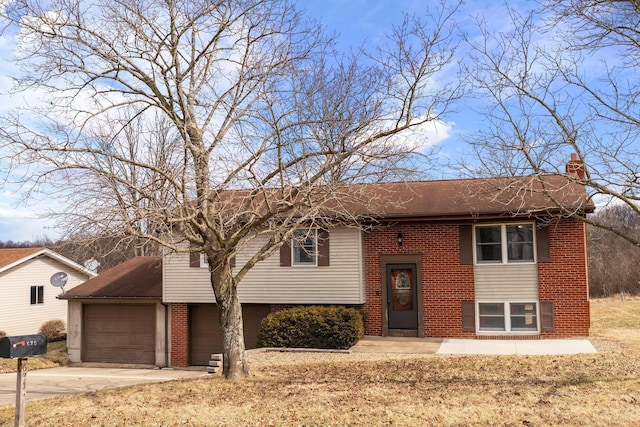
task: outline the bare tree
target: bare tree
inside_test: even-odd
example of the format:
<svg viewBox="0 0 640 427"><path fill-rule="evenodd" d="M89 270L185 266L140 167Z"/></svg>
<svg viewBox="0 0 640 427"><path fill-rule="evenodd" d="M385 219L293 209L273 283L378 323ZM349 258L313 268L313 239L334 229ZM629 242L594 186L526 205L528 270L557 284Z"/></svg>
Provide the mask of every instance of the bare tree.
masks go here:
<svg viewBox="0 0 640 427"><path fill-rule="evenodd" d="M609 297L617 293L633 295L640 293L640 272L637 267L640 262L640 251L629 241L598 227L589 226L588 230L589 248L589 288L591 297ZM599 222L623 231L625 235L629 235L636 239L640 238L640 217L630 208L625 205L616 205L596 213Z"/></svg>
<svg viewBox="0 0 640 427"><path fill-rule="evenodd" d="M288 0L148 1L126 0L75 0L13 1L6 9L7 33L18 32L20 73L16 78L17 90L37 90L44 98L44 106L4 117L2 130L5 158L21 169L28 167L29 190L45 192L61 200L60 224L76 233L123 234L158 244L170 251L205 253L209 264L211 283L220 312L226 378L233 378L247 374L238 284L254 265L275 253L296 229L355 219L335 201L346 195L351 201L359 195L345 192L343 184L375 181L409 168L420 146L397 141L398 134L437 120L459 95L457 84L439 78L452 59L455 46L452 38L454 6L439 5L418 18L408 18L390 34L388 44L374 53L358 52L352 55L335 52L333 41L317 23L309 22ZM133 126L159 118L166 127L166 139L159 138L155 129L148 139ZM245 264L231 268L231 259L258 238L262 243Z"/></svg>
<svg viewBox="0 0 640 427"><path fill-rule="evenodd" d="M473 51L468 71L479 96L487 103L484 110L487 120L482 132L471 141L480 163L466 166L475 173L511 175L534 174L563 174L571 182L583 184L594 201L603 205L625 204L636 215L640 215L639 196L640 157L638 151L640 124L640 82L637 78L640 61L640 12L637 1L572 0L568 1L539 1L538 9L527 12L510 11L511 22L510 31L492 31L482 19L477 20L482 32L481 41L468 39ZM608 222L599 221L604 217L583 215L565 208L563 214L612 231L636 245L640 245L638 236ZM566 164L572 153L577 154L567 170Z"/></svg>

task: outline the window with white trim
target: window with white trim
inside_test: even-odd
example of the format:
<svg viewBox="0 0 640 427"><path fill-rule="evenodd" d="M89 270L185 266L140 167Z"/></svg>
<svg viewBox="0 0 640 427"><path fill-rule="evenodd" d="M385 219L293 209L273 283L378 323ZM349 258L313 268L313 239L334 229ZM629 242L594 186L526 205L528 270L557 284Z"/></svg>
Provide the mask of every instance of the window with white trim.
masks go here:
<svg viewBox="0 0 640 427"><path fill-rule="evenodd" d="M317 255L318 251L317 244L317 229L311 229L309 230L298 230L294 232L291 246L292 254L291 260L293 266L317 266Z"/></svg>
<svg viewBox="0 0 640 427"><path fill-rule="evenodd" d="M478 303L478 330L481 332L538 332L538 323L537 302L504 302L496 303L492 302L490 303Z"/></svg>
<svg viewBox="0 0 640 427"><path fill-rule="evenodd" d="M204 253L199 253L199 267L202 268L207 268L209 267L209 263L207 257L208 256Z"/></svg>
<svg viewBox="0 0 640 427"><path fill-rule="evenodd" d="M31 286L30 291L30 304L32 305L43 304L44 300L44 286Z"/></svg>
<svg viewBox="0 0 640 427"><path fill-rule="evenodd" d="M534 228L533 223L520 223L516 224L476 225L474 237L475 239L475 255L476 263L480 264L487 263L519 263L534 262Z"/></svg>

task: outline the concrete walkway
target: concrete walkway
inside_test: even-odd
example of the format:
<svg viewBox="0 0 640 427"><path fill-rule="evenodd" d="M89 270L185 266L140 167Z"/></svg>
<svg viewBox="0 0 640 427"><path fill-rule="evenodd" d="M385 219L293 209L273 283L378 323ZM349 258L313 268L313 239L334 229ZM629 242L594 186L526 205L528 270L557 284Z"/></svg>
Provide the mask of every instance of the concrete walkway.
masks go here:
<svg viewBox="0 0 640 427"><path fill-rule="evenodd" d="M584 353L596 353L595 349L588 339L552 339L530 340L508 340L452 339L416 338L382 337L366 336L350 349L354 352L399 353L426 354L473 355L546 355L577 354Z"/></svg>
<svg viewBox="0 0 640 427"><path fill-rule="evenodd" d="M553 339L531 340L477 340L455 339L444 339L438 349L437 354L480 355L558 355L569 354L598 353L588 339Z"/></svg>
<svg viewBox="0 0 640 427"><path fill-rule="evenodd" d="M419 354L435 354L441 346L442 339L432 338L415 338L393 337L364 336L355 346L351 347L351 352L373 353L396 353Z"/></svg>

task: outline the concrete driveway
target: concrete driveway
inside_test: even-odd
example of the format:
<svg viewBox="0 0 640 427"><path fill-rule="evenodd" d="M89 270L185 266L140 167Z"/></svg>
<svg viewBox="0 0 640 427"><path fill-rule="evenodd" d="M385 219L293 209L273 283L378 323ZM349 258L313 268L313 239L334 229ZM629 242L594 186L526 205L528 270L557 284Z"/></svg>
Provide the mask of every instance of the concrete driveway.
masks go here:
<svg viewBox="0 0 640 427"><path fill-rule="evenodd" d="M189 370L112 368L104 367L61 367L49 369L27 371L26 388L27 401L50 398L59 396L79 394L109 388L121 387L138 384L170 381L185 378L195 378L208 375L206 372ZM17 373L0 374L0 406L15 404L16 394Z"/></svg>

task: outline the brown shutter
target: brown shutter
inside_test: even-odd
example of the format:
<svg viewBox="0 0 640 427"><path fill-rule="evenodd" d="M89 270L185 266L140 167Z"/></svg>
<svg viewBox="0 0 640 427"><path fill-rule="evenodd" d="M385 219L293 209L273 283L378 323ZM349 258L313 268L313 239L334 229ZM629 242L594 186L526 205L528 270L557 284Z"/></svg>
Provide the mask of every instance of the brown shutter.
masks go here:
<svg viewBox="0 0 640 427"><path fill-rule="evenodd" d="M550 247L549 227L544 227L536 230L536 241L537 245L536 249L537 253L537 262L551 262Z"/></svg>
<svg viewBox="0 0 640 427"><path fill-rule="evenodd" d="M192 252L188 255L190 255L190 261L189 259L190 265L190 267L199 268L200 266L200 253L198 252Z"/></svg>
<svg viewBox="0 0 640 427"><path fill-rule="evenodd" d="M290 241L288 241L283 244L280 249L280 266L283 267L287 267L291 266L291 248Z"/></svg>
<svg viewBox="0 0 640 427"><path fill-rule="evenodd" d="M471 301L466 302L462 302L462 330L464 331L475 332L476 328L475 327L475 302Z"/></svg>
<svg viewBox="0 0 640 427"><path fill-rule="evenodd" d="M473 228L471 225L459 225L459 241L460 263L462 265L473 265L473 240L472 236Z"/></svg>
<svg viewBox="0 0 640 427"><path fill-rule="evenodd" d="M540 301L541 325L541 332L547 332L554 331L554 318L553 301Z"/></svg>
<svg viewBox="0 0 640 427"><path fill-rule="evenodd" d="M231 256L230 262L230 266L231 268L235 268L236 264L236 258L234 255L232 258Z"/></svg>
<svg viewBox="0 0 640 427"><path fill-rule="evenodd" d="M317 234L317 249L318 253L317 266L330 266L329 247L329 234L328 230L318 229Z"/></svg>

